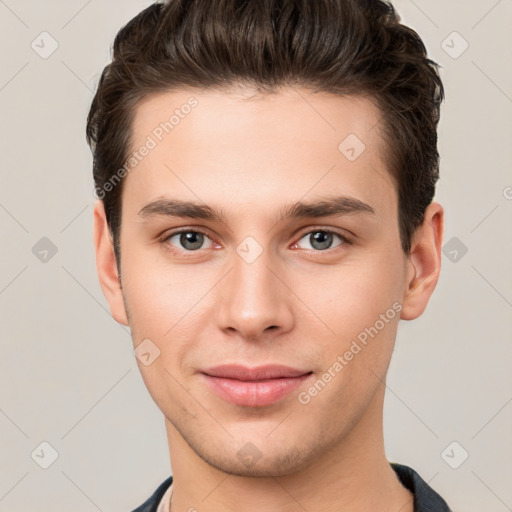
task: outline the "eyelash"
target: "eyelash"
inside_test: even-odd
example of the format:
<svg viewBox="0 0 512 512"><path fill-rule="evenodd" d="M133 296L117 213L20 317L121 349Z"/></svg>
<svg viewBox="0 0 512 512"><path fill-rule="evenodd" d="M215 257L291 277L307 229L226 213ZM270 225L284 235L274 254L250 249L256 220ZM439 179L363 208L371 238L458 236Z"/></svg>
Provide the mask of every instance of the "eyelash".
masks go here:
<svg viewBox="0 0 512 512"><path fill-rule="evenodd" d="M189 253L192 255L201 251L201 249L193 250L195 251L185 249L181 250L175 248L168 243L171 238L182 233L199 233L209 238L209 235L203 230L196 228L192 229L180 228L165 235L159 242L164 245L165 249L173 253ZM342 243L334 247L323 250L307 249L303 249L301 250L312 251L316 253L329 253L345 245L352 245L352 241L346 236L334 230L321 228L314 228L307 231L302 232L297 240L294 244L295 245L303 238L307 235L310 235L314 233L319 232L336 235L340 238Z"/></svg>

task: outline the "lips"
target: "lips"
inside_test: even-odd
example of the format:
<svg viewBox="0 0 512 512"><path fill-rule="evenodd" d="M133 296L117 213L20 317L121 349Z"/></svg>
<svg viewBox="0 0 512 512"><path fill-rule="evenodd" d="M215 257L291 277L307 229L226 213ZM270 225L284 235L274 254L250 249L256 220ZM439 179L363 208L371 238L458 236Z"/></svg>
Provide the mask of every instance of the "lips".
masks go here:
<svg viewBox="0 0 512 512"><path fill-rule="evenodd" d="M204 370L203 373L215 377L219 377L244 381L257 381L270 379L298 377L310 372L281 365L267 365L251 368L240 365L222 365Z"/></svg>
<svg viewBox="0 0 512 512"><path fill-rule="evenodd" d="M267 365L251 368L239 365L222 365L206 369L201 372L207 385L220 397L239 406L259 407L275 403L299 388L312 375L311 371L303 370L281 365Z"/></svg>

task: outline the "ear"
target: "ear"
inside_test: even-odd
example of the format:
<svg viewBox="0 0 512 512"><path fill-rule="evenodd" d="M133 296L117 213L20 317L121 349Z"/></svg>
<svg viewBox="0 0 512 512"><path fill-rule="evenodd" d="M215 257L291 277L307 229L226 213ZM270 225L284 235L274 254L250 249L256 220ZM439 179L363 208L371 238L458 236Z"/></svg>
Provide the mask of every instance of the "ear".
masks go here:
<svg viewBox="0 0 512 512"><path fill-rule="evenodd" d="M423 221L414 234L411 246L411 251L407 258L407 284L402 302L403 306L401 318L405 320L412 320L420 316L424 311L438 281L441 267L441 254L444 226L444 210L440 204L433 202L426 208Z"/></svg>
<svg viewBox="0 0 512 512"><path fill-rule="evenodd" d="M117 268L115 255L109 227L107 222L103 202L97 199L94 209L94 227L93 231L97 272L102 290L109 304L111 313L115 320L120 323L128 326L129 324L122 293L121 284Z"/></svg>

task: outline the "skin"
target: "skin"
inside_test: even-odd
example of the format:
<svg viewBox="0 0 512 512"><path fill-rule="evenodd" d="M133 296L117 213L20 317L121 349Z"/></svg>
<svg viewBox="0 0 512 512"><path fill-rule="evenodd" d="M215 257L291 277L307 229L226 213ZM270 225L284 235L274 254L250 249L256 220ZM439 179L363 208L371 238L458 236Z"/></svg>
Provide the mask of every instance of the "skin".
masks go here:
<svg viewBox="0 0 512 512"><path fill-rule="evenodd" d="M171 510L290 512L306 510L413 512L412 495L400 483L385 456L382 417L386 375L400 319L410 321L423 313L439 278L444 211L440 204L432 202L414 236L410 255L403 254L399 236L396 186L386 169L379 111L370 99L313 93L297 88L284 88L269 96L245 89L214 91L178 90L149 97L138 107L133 128L133 150L140 147L158 124L193 96L199 103L125 178L122 203L121 277L118 271L101 200L94 207L94 232L99 280L115 320L130 327L135 347L149 338L161 352L149 367L137 362L148 390L164 415L174 479ZM307 390L351 345L356 336L377 321L397 301L403 309L307 404L299 403L296 392L267 407L241 407L224 400L206 387L198 371L217 364L237 363L252 367L273 362L313 372L312 378L299 391ZM354 197L370 205L376 212L277 221L278 214L291 203L316 201L334 194ZM147 204L164 196L206 204L226 215L223 222L158 215L138 215ZM178 236L163 240L175 228L202 229L207 235L201 248L187 251ZM337 147L349 134L356 134L367 148L353 163ZM249 264L236 249L250 235L264 251ZM320 251L309 235L328 229L347 237L349 244L334 234L331 247ZM236 454L250 441L261 457L245 466Z"/></svg>

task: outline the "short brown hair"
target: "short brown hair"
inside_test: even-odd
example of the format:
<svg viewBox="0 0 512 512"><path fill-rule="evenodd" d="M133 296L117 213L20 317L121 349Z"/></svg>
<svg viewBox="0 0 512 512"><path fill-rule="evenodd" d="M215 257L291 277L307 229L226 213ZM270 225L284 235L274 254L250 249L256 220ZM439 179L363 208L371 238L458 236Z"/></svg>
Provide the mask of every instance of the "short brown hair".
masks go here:
<svg viewBox="0 0 512 512"><path fill-rule="evenodd" d="M113 47L113 60L104 68L87 120L87 140L93 152L93 172L96 190L102 190L107 221L112 235L118 266L120 262L119 246L122 182L105 193L105 185L118 169L123 167L129 153L132 127L136 106L149 95L182 87L221 88L243 83L270 94L280 86L299 85L317 92L369 96L378 106L382 114L387 168L397 185L399 228L402 250L409 255L413 233L422 222L425 209L432 201L439 176L439 156L437 148L437 128L444 91L437 64L428 58L426 48L416 32L400 23L400 18L390 3L379 0L168 0L163 3L156 2L140 13L118 32Z"/></svg>

